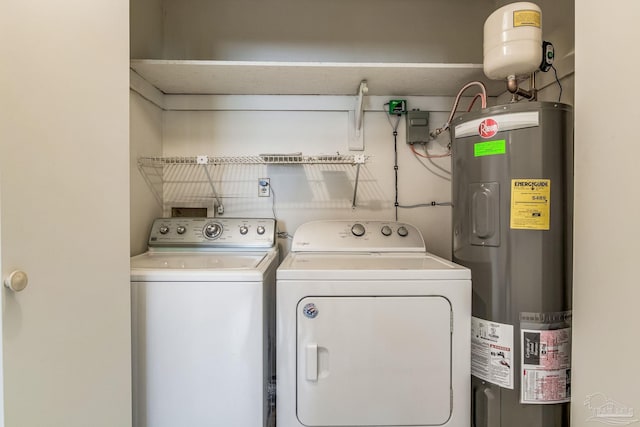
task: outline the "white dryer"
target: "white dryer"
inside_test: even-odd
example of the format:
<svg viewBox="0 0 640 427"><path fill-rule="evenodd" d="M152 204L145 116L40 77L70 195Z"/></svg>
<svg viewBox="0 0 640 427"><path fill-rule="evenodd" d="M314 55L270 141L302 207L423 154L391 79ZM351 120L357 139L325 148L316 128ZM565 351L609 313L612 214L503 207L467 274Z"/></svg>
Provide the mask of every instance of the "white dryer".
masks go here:
<svg viewBox="0 0 640 427"><path fill-rule="evenodd" d="M423 238L417 228L405 223L373 221L320 221L301 225L294 235L291 251L277 270L277 427L428 426L468 427L470 418L470 347L471 283L469 270L426 252Z"/></svg>
<svg viewBox="0 0 640 427"><path fill-rule="evenodd" d="M149 251L131 259L133 376L133 410L135 427L215 426L236 427L263 427L273 425L273 380L275 365L275 273L279 255L275 246L275 219L201 218L161 218L154 222L149 239Z"/></svg>

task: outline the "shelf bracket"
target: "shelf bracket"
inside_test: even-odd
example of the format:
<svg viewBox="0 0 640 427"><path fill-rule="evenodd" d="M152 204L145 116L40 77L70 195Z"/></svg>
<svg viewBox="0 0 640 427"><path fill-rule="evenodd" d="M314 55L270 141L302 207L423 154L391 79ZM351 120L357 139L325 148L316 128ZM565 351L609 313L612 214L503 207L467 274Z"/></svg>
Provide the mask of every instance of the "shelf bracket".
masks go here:
<svg viewBox="0 0 640 427"><path fill-rule="evenodd" d="M199 155L196 160L197 164L202 165L210 185L212 193L216 203L214 207L215 207L216 214L220 215L224 214L224 207L218 195L212 178L209 171L208 166L209 160L208 156L204 155Z"/></svg>
<svg viewBox="0 0 640 427"><path fill-rule="evenodd" d="M153 163L146 164L140 161L138 163L138 168L142 176L161 210L164 208L163 199L163 167Z"/></svg>
<svg viewBox="0 0 640 427"><path fill-rule="evenodd" d="M361 165L365 163L366 159L367 158L363 155L356 155L354 158L354 163L356 167L356 172L354 184L354 190L352 204L352 209L356 209L356 202L358 186L360 169Z"/></svg>
<svg viewBox="0 0 640 427"><path fill-rule="evenodd" d="M358 90L357 101L357 105L355 106L355 110L349 112L351 126L349 127L354 130L349 136L349 150L354 151L364 151L364 130L363 126L364 112L364 97L368 92L367 80L362 80Z"/></svg>

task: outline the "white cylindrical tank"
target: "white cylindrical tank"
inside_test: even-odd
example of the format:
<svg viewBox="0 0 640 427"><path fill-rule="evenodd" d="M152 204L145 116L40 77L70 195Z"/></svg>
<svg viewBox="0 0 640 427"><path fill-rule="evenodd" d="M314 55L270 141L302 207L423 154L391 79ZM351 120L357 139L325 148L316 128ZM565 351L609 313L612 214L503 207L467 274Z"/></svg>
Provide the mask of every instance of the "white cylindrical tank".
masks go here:
<svg viewBox="0 0 640 427"><path fill-rule="evenodd" d="M484 23L484 43L483 47L484 59L484 73L489 79L501 80L511 76L517 76L531 73L539 67L542 59L542 19L540 7L530 2L517 2L502 7L490 15Z"/></svg>

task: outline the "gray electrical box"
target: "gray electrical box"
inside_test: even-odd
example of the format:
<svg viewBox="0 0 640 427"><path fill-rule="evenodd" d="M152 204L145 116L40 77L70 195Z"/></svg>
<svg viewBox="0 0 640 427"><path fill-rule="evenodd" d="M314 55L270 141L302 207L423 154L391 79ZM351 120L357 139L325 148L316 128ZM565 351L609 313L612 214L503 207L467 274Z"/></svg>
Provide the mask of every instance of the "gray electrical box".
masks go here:
<svg viewBox="0 0 640 427"><path fill-rule="evenodd" d="M407 144L426 143L429 141L429 128L428 123L429 113L425 111L416 110L412 110L406 112L406 134Z"/></svg>

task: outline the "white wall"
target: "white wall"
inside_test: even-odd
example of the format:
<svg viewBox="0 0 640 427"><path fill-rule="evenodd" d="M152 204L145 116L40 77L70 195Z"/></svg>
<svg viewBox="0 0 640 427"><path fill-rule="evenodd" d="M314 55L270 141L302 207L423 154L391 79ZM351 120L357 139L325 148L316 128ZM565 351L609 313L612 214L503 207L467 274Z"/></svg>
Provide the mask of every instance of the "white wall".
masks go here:
<svg viewBox="0 0 640 427"><path fill-rule="evenodd" d="M179 0L165 0L165 30L164 58L172 59L267 60L389 62L482 62L482 40L480 36L485 18L493 8L493 0L393 0L350 0L346 1L322 0Z"/></svg>
<svg viewBox="0 0 640 427"><path fill-rule="evenodd" d="M130 236L130 255L136 255L143 252L147 249L147 240L150 226L153 219L162 215L162 208L152 193L137 166L137 159L141 156L158 156L162 154L162 110L151 102L143 98L134 91L130 91L130 139L131 143L130 160L131 191L130 196L131 209L130 214L131 229ZM129 4L130 14L130 58L161 58L163 48L163 0L131 0Z"/></svg>
<svg viewBox="0 0 640 427"><path fill-rule="evenodd" d="M593 413L584 403L588 396L597 393L635 410L634 420L640 419L640 390L637 366L640 347L638 328L640 324L638 273L638 244L640 233L636 214L640 208L640 193L634 187L640 176L637 160L640 156L637 128L639 116L636 98L619 84L622 78L640 67L640 56L632 44L640 38L637 18L640 14L640 3L634 0L618 0L613 7L604 7L601 1L585 0L576 2L576 41L575 182L575 225L573 351L573 384L572 425L577 426L603 425L589 420ZM598 396L592 400L592 407L605 403L605 397Z"/></svg>
<svg viewBox="0 0 640 427"><path fill-rule="evenodd" d="M163 44L163 0L130 0L129 4L130 12L130 52L131 58L160 58L162 54Z"/></svg>
<svg viewBox="0 0 640 427"><path fill-rule="evenodd" d="M202 154L221 156L257 155L264 153L341 154L364 154L370 157L359 174L356 208L352 207L356 168L350 165L222 166L214 168L213 177L225 207L225 216L277 216L280 230L293 234L298 226L304 222L320 219L368 219L395 220L394 142L391 125L381 105L394 97L374 97L368 101L371 105L364 115L365 151L352 153L347 149L348 121L347 111L310 111L304 109L305 101L310 102L310 97L300 96L300 111L257 111L248 106L246 111L165 111L163 123L163 152L165 156L194 156ZM406 143L404 116L398 125L399 203L405 205L435 202L450 203L450 158L417 161ZM429 250L450 259L451 246L450 229L450 207L429 207L398 209L398 220L412 223L423 231ZM197 178L203 185L165 186L166 215L171 206L207 206L213 211L213 202L204 174ZM453 98L410 97L410 107L430 111L433 127L440 126L446 121ZM276 198L258 198L258 178L270 177ZM448 135L428 145L429 152L439 154L447 153ZM183 179L194 180L187 169L177 172ZM461 105L467 106L470 99L464 98ZM284 250L288 243L282 240Z"/></svg>
<svg viewBox="0 0 640 427"><path fill-rule="evenodd" d="M257 2L250 0L164 0L162 4L164 19L162 57L168 59L207 59L230 60L383 62L482 63L482 36L484 21L497 7L514 1L510 0L359 0L341 1L297 0L266 0ZM573 49L573 0L533 0L543 8L544 38L553 41L561 56ZM132 14L143 9L151 12L139 15L146 21L156 19L148 28L157 27L159 6L150 4L162 0L132 0ZM138 51L157 55L157 48L153 45L153 52Z"/></svg>
<svg viewBox="0 0 640 427"><path fill-rule="evenodd" d="M162 156L162 110L154 104L134 91L130 91L130 137L131 141L130 154L130 169L131 183L130 204L131 208L130 215L131 230L130 235L130 255L135 255L144 252L147 248L147 242L150 226L154 218L162 216L162 208L160 203L152 193L148 184L138 169L138 158L144 156Z"/></svg>

